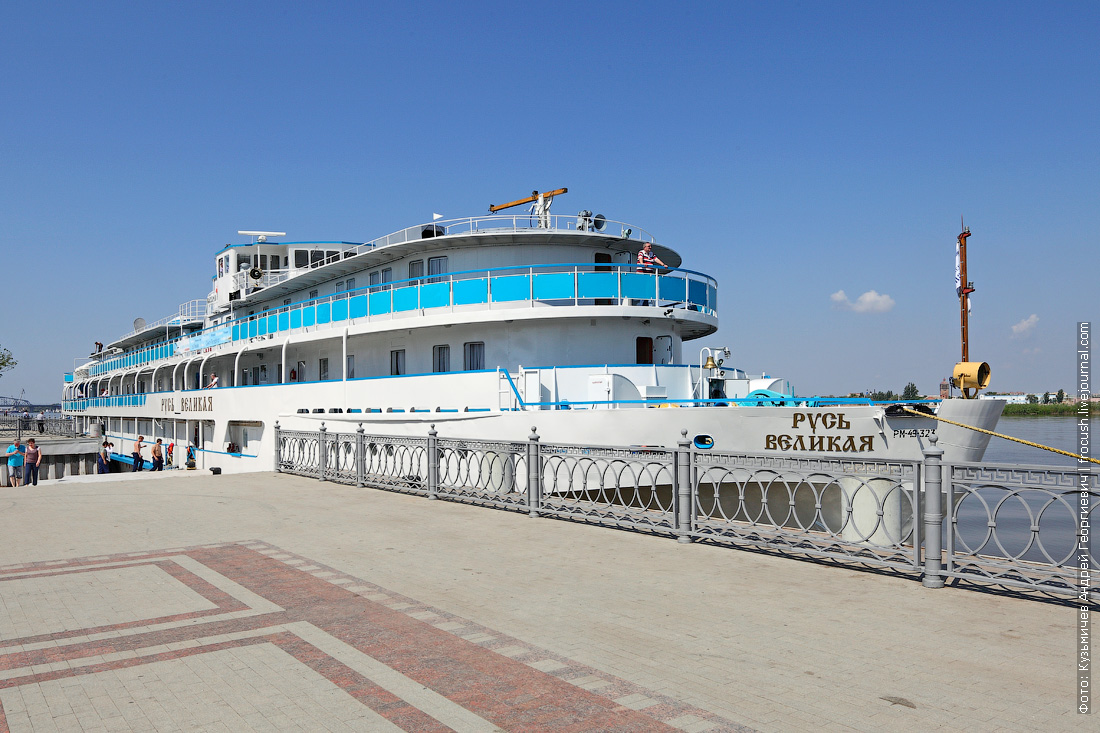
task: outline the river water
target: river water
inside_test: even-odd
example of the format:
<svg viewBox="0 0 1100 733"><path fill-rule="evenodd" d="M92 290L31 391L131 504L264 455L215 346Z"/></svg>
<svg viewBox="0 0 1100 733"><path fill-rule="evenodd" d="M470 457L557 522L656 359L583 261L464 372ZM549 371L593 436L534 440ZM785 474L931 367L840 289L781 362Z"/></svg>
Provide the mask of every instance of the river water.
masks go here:
<svg viewBox="0 0 1100 733"><path fill-rule="evenodd" d="M1075 453L1078 452L1078 426L1076 417L1034 416L1007 416L1001 418L996 427L995 432ZM983 459L987 463L1040 464L1076 468L1076 459L995 437L990 442ZM1095 423L1100 424L1099 418Z"/></svg>

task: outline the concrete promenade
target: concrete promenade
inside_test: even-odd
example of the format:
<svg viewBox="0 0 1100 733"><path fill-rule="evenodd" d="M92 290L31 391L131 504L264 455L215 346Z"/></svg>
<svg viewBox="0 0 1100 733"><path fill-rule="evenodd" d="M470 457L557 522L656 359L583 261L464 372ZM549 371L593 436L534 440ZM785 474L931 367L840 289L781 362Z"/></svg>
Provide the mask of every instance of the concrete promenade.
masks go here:
<svg viewBox="0 0 1100 733"><path fill-rule="evenodd" d="M213 476L205 472L76 477L0 493L0 731L328 730L487 731L776 731L1095 730L1075 711L1075 611L1071 608L957 589L930 590L908 580L543 518L275 474Z"/></svg>

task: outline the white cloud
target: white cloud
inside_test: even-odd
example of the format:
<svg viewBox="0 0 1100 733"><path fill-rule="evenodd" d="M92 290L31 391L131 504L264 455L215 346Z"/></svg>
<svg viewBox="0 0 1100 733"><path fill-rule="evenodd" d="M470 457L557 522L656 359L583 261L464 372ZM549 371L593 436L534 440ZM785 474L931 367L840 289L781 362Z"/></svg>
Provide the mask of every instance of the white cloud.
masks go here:
<svg viewBox="0 0 1100 733"><path fill-rule="evenodd" d="M1036 314L1032 314L1027 318L1022 320L1011 327L1013 334L1013 338L1023 337L1029 335L1036 325L1039 319Z"/></svg>
<svg viewBox="0 0 1100 733"><path fill-rule="evenodd" d="M874 290L869 290L858 297L855 302L850 301L843 290L840 290L830 296L836 307L845 310L849 310L859 313L880 313L889 311L894 307L895 301L889 295L881 294Z"/></svg>

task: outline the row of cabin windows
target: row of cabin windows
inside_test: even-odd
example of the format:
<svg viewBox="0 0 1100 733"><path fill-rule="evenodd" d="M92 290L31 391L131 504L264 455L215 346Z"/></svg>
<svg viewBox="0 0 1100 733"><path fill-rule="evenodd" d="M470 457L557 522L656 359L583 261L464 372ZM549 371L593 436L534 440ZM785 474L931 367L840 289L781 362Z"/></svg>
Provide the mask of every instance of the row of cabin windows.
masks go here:
<svg viewBox="0 0 1100 733"><path fill-rule="evenodd" d="M484 342L469 342L464 345L464 369L468 371L485 369ZM241 371L241 386L257 385L267 383L267 365L260 365ZM433 346L433 372L441 373L450 371L450 345ZM406 374L406 353L404 348L390 351L390 374L395 376ZM319 358L318 363L318 381L326 381L330 379L329 358ZM292 370L289 381L305 381L306 361L298 361L296 369ZM355 378L355 356L349 353L346 358L346 371L348 380ZM199 375L195 374L195 388L199 389ZM276 375L281 374L282 364L277 364Z"/></svg>
<svg viewBox="0 0 1100 733"><path fill-rule="evenodd" d="M436 282L441 280L439 276L448 273L447 256L428 258L428 268L429 282ZM392 268L385 268L368 273L368 285L372 287L381 287L393 281ZM424 277L424 260L414 260L409 263L409 279ZM354 290L356 286L356 278L352 277L342 281L337 281L334 286L334 294ZM313 289L309 291L308 300L316 299L319 295L319 289ZM283 300L283 305L290 305L292 301L291 297Z"/></svg>

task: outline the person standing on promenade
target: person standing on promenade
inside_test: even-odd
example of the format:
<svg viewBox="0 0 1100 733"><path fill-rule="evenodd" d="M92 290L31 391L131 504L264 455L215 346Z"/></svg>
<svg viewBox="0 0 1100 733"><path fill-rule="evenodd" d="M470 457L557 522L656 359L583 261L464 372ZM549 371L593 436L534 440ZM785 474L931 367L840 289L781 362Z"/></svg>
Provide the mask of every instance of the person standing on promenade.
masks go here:
<svg viewBox="0 0 1100 733"><path fill-rule="evenodd" d="M133 445L133 450L132 454L133 462L133 466L132 471L139 471L143 470L143 460L141 454L143 443L143 436L139 435Z"/></svg>
<svg viewBox="0 0 1100 733"><path fill-rule="evenodd" d="M19 487L23 474L24 454L26 450L21 444L20 440L17 436L14 441L7 449L6 454L8 462L9 472L12 487Z"/></svg>
<svg viewBox="0 0 1100 733"><path fill-rule="evenodd" d="M28 438L25 454L24 486L37 486L39 475L39 470L42 457L42 451L37 446L34 438Z"/></svg>
<svg viewBox="0 0 1100 733"><path fill-rule="evenodd" d="M43 411L40 411L36 417L38 431L41 435L45 433L45 416Z"/></svg>
<svg viewBox="0 0 1100 733"><path fill-rule="evenodd" d="M153 471L162 471L164 466L164 460L162 439L157 437L156 441L151 450L152 454Z"/></svg>
<svg viewBox="0 0 1100 733"><path fill-rule="evenodd" d="M108 442L105 439L97 455L97 472L100 474L105 474L109 472L110 458L110 451Z"/></svg>

